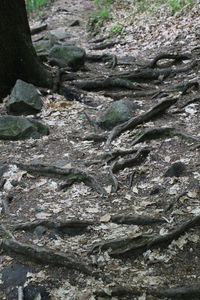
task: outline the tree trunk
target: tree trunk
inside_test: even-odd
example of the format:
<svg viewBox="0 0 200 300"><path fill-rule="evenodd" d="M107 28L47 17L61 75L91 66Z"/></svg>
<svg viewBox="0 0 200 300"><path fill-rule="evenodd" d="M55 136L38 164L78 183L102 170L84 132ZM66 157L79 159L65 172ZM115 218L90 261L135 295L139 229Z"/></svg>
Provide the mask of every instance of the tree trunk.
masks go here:
<svg viewBox="0 0 200 300"><path fill-rule="evenodd" d="M52 87L52 77L50 73L42 64L37 57L36 52L32 44L30 30L28 22L25 4L25 0L0 0L0 99L6 96L14 85L17 79L21 79L27 82L44 87Z"/></svg>

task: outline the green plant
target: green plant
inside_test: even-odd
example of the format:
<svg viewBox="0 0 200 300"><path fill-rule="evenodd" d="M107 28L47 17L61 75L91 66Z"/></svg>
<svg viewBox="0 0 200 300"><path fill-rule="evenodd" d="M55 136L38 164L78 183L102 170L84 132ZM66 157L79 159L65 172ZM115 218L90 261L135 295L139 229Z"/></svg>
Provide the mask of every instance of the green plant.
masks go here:
<svg viewBox="0 0 200 300"><path fill-rule="evenodd" d="M90 16L88 24L88 32L93 36L99 33L101 27L103 27L104 22L109 19L110 15L110 12L108 8L102 8L104 9L95 10Z"/></svg>
<svg viewBox="0 0 200 300"><path fill-rule="evenodd" d="M191 5L195 3L195 1L193 0L168 0L167 3L170 8L171 8L172 12L172 14L174 14L179 10L183 8L183 7L187 5Z"/></svg>
<svg viewBox="0 0 200 300"><path fill-rule="evenodd" d="M114 1L112 0L92 0L93 2L98 8L90 15L88 23L87 29L90 35L94 36L99 33L104 24L104 22L110 19L110 4Z"/></svg>
<svg viewBox="0 0 200 300"><path fill-rule="evenodd" d="M97 6L103 7L101 6L106 7L107 7L114 1L112 0L93 0L93 3Z"/></svg>
<svg viewBox="0 0 200 300"><path fill-rule="evenodd" d="M109 30L111 35L118 35L122 33L123 29L123 25L119 24L114 24L110 26Z"/></svg>
<svg viewBox="0 0 200 300"><path fill-rule="evenodd" d="M141 12L143 12L147 10L148 10L149 6L149 1L147 0L140 0L142 1L138 1L137 6L138 6L138 10Z"/></svg>
<svg viewBox="0 0 200 300"><path fill-rule="evenodd" d="M91 14L91 19L97 23L98 22L103 22L109 19L109 17L110 11L106 8L102 8L104 9L100 9L95 11Z"/></svg>
<svg viewBox="0 0 200 300"><path fill-rule="evenodd" d="M52 2L52 0L26 0L26 3L27 11L30 12L39 7L42 5L46 4L48 2Z"/></svg>

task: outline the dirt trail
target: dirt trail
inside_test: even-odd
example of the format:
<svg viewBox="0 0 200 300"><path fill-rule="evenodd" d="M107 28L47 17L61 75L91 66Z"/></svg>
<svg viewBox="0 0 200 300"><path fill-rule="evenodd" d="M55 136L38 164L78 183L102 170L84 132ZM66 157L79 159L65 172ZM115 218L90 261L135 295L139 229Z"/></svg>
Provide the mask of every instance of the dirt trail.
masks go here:
<svg viewBox="0 0 200 300"><path fill-rule="evenodd" d="M31 276L32 282L37 285L42 280L50 293L52 299L86 300L103 299L161 299L171 293L171 300L181 295L179 291L162 291L171 287L184 286L199 284L200 260L199 249L200 245L199 234L200 167L199 152L200 127L199 118L199 58L196 47L197 38L193 31L196 19L191 27L190 46L185 41L185 33L180 38L178 45L168 44L172 37L168 35L161 49L162 34L157 37L157 47L153 38L142 42L140 25L117 38L119 42L109 49L95 51L91 49L91 44L86 32L87 23L92 7L91 1L59 0L41 15L49 30L66 26L71 37L68 41L84 48L88 54L113 54L121 58L125 56L134 56L133 64L127 65L118 63L112 70L103 61L97 62L86 61L85 69L77 72L81 79L94 79L98 76L105 78L123 71L136 75L135 70L144 71L143 66L159 53L176 54L185 54L188 50L192 56L186 61L178 59L166 74L160 73L154 79L133 83L137 85L136 91L112 87L98 91L81 91L88 102L70 101L59 95L51 93L44 98L44 109L38 116L50 129L50 135L39 140L11 141L1 141L1 161L10 166L0 191L1 198L8 207L9 213L2 209L2 224L8 229L7 235L10 228L18 242L32 245L32 255L38 263L39 258L44 263L33 265L37 268ZM100 116L120 93L128 93L128 98L140 106L133 118L140 117L139 121L134 119L131 126L126 124L111 133L95 127ZM28 248L15 244L11 239L11 244L4 242L0 268L2 270L11 263L19 262L18 257L12 247L26 253L20 259L23 264ZM70 266L62 266L61 259L55 256L55 251L61 251L72 256L74 260ZM200 295L198 288L194 287L189 290L183 289L186 299L199 299ZM83 138L92 134L111 139L101 141L87 140ZM166 175L168 169L179 161L179 167L172 176ZM38 254L36 246L52 249L53 254L44 251L44 256ZM68 27L68 22L75 19L80 20L80 26ZM167 70L162 64L161 68L150 67L151 71ZM63 174L61 168L70 169L70 176ZM161 102L169 108L163 112L159 105ZM51 267L51 261L59 262L59 267L55 266ZM176 71L189 66L193 66L184 72ZM30 166L30 162L36 163L36 171ZM5 107L1 104L1 114L5 114ZM134 30L137 39L130 40ZM144 28L150 26L148 21L143 23ZM180 28L184 23L184 15L180 21ZM154 113L156 104L159 106L158 112ZM104 93L110 93L113 97L106 97ZM163 133L159 128L168 128ZM29 222L25 227L20 225L25 222ZM174 21L170 18L163 23ZM186 85L192 82L198 82L193 85ZM81 262L77 268L76 260ZM35 25L35 18L30 24ZM175 23L172 31L177 28ZM6 299L4 293L1 299ZM155 35L159 32L155 28ZM86 172L81 174L80 169ZM184 225L177 231L180 225Z"/></svg>

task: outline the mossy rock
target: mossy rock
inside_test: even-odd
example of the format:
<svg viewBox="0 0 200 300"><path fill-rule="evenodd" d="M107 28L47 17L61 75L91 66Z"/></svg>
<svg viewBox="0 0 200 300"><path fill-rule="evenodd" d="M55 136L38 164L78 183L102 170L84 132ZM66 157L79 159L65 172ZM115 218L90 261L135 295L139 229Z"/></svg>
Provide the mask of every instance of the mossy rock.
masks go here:
<svg viewBox="0 0 200 300"><path fill-rule="evenodd" d="M77 70L84 65L85 59L86 54L84 49L76 46L70 45L65 45L55 45L50 51L49 56L50 58L54 58L60 60L61 60L68 66L74 70Z"/></svg>
<svg viewBox="0 0 200 300"><path fill-rule="evenodd" d="M8 111L14 114L34 114L40 112L42 108L43 104L42 100L37 90L34 85L25 82L21 80L17 80L17 81L6 104L6 107Z"/></svg>
<svg viewBox="0 0 200 300"><path fill-rule="evenodd" d="M38 54L43 53L45 53L43 52L48 53L48 51L52 48L56 41L57 40L52 40L46 39L44 40L38 41L33 43L35 49L37 53Z"/></svg>
<svg viewBox="0 0 200 300"><path fill-rule="evenodd" d="M49 129L44 125L34 120L19 116L1 116L0 119L0 139L5 140L16 140L32 138L39 138L44 135L48 135L49 133Z"/></svg>
<svg viewBox="0 0 200 300"><path fill-rule="evenodd" d="M139 107L138 105L129 100L125 100L123 99L118 101L117 101L110 106L106 111L102 117L101 117L97 123L101 128L108 130L110 130L117 125L122 123L128 120L133 115L133 111Z"/></svg>

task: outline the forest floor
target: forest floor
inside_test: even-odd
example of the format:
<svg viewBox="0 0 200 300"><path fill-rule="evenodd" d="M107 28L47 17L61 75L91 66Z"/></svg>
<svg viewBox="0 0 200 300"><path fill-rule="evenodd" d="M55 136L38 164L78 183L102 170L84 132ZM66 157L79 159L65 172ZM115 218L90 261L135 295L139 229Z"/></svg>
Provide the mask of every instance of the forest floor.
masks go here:
<svg viewBox="0 0 200 300"><path fill-rule="evenodd" d="M168 298L173 299L200 299L200 228L195 225L200 225L200 117L199 95L200 57L200 40L199 7L172 16L161 10L151 17L146 11L136 16L131 16L131 6L125 7L122 1L116 1L111 20L107 24L100 36L108 36L110 26L116 23L123 24L123 33L110 39L116 43L112 47L101 50L92 49L96 44L95 39L88 36L87 29L88 19L94 7L90 0L58 0L51 6L30 18L31 27L41 20L49 25L47 30L66 27L71 37L67 41L83 47L87 54L107 54L117 56L117 64L111 69L103 61L97 62L86 61L85 69L77 72L80 79L106 78L121 72L135 73L136 70L145 70L144 66L150 63L159 54L188 55L188 59L175 59L168 59L157 64L152 70L168 70L167 74L160 72L157 78L141 80L134 83L136 90L129 90L114 88L96 91L81 91L87 101L71 101L55 93L49 93L44 99L44 108L38 116L50 129L50 135L36 140L31 139L22 141L1 141L1 161L10 167L4 175L6 180L0 191L1 199L11 199L9 211L1 210L2 224L11 231L13 225L30 222L29 227L34 228L34 220L44 220L44 234L24 230L12 231L17 242L68 253L87 267L92 273L77 270L73 262L70 267L45 265L25 262L26 252L21 257L20 264L31 264L33 271L29 273L28 281L37 286L44 283L50 293L52 299L86 300L101 299L136 299L140 300ZM96 122L109 105L118 99L126 96L139 106L135 113L135 119L162 102L167 104L169 109L162 111L136 124L118 132L106 132L96 126ZM82 182L73 184L64 190L59 188L67 182L63 178L47 177L48 173L43 172L42 164L62 168L78 168L87 172L96 180L92 188ZM61 234L48 228L47 221L75 221L78 230L69 229L66 234ZM0 259L0 268L2 272L9 264L19 263L18 256L2 251ZM38 174L17 168L15 162L26 164L35 163L38 167ZM146 148L149 152L147 157L135 163L134 157ZM113 164L124 163L124 158L133 160L114 173ZM108 137L107 141L86 140L91 134ZM178 162L179 167L178 171L172 168L175 176L164 176L167 170ZM150 133L133 145L134 141L153 128L157 129L156 134ZM74 19L79 19L80 26L68 27L68 22ZM160 128L172 128L170 132L158 133ZM2 290L1 299L18 299L7 297ZM1 104L1 112L5 113L4 104ZM84 226L78 221L87 221ZM172 288L183 287L182 290ZM48 299L47 295L40 299ZM129 154L123 151L131 150ZM44 33L40 33L35 39Z"/></svg>

